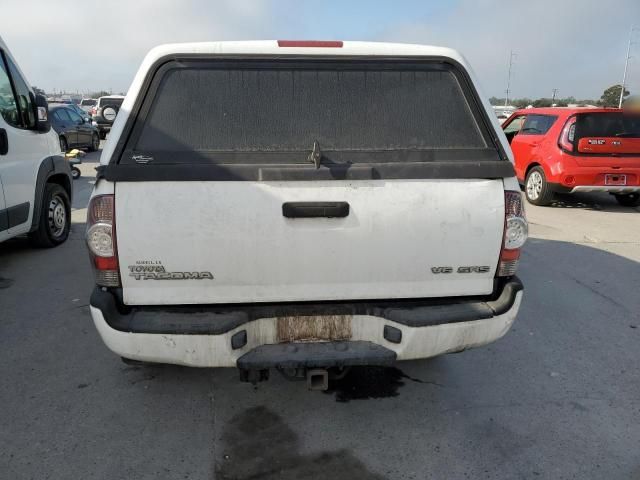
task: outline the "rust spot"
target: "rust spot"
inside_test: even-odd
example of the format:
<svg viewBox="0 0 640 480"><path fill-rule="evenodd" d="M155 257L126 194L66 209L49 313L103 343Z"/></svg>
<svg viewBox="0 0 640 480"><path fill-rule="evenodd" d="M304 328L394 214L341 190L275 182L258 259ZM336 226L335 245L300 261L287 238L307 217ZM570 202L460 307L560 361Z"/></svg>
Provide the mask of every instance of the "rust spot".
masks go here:
<svg viewBox="0 0 640 480"><path fill-rule="evenodd" d="M350 340L352 335L351 324L352 315L319 315L317 316L286 316L277 318L277 337L279 342L304 342Z"/></svg>

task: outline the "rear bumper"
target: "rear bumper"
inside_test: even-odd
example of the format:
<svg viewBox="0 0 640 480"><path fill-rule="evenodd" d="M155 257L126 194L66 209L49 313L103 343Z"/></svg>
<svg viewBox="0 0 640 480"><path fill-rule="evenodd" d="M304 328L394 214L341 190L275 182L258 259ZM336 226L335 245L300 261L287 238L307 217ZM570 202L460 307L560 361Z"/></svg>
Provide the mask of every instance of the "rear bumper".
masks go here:
<svg viewBox="0 0 640 480"><path fill-rule="evenodd" d="M581 185L575 187L571 189L569 193L590 192L604 192L624 194L631 193L635 193L640 192L640 185L634 186L614 186L592 185Z"/></svg>
<svg viewBox="0 0 640 480"><path fill-rule="evenodd" d="M163 308L155 307L134 309L127 313L120 313L114 295L96 289L91 299L90 311L97 329L107 347L120 356L137 360L200 367L282 368L360 365L387 365L395 361L425 358L485 345L501 337L509 330L518 312L523 294L522 284L515 278L501 287L500 291L490 299L447 299L433 299L386 302L375 302L232 306L204 308L182 307ZM314 343L278 343L277 326L279 316L290 316L293 310L298 315L341 315L350 310L351 336L350 341Z"/></svg>
<svg viewBox="0 0 640 480"><path fill-rule="evenodd" d="M100 132L108 132L111 130L112 126L112 124L108 123L99 123L94 121L93 124Z"/></svg>
<svg viewBox="0 0 640 480"><path fill-rule="evenodd" d="M607 157L601 159L603 165L597 166L578 165L575 158L564 153L561 161L556 162L545 165L545 173L553 190L559 193L570 193L592 191L611 191L620 187L605 185L606 175L625 175L628 188L640 188L640 161L636 159Z"/></svg>

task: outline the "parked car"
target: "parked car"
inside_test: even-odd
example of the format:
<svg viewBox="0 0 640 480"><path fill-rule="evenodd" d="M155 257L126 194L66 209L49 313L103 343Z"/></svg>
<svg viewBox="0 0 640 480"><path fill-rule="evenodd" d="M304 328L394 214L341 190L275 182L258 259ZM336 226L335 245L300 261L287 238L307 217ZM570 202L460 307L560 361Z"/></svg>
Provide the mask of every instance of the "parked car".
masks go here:
<svg viewBox="0 0 640 480"><path fill-rule="evenodd" d="M49 112L52 127L59 136L60 149L65 152L72 148L86 148L90 151L96 151L99 147L100 141L98 129L92 124L90 119L83 118L72 109L67 106L60 105L50 107Z"/></svg>
<svg viewBox="0 0 640 480"><path fill-rule="evenodd" d="M42 247L53 247L65 241L69 235L71 212L72 180L69 166L60 150L57 136L50 126L46 99L41 95L35 95L6 45L0 37L0 241L27 233L35 245Z"/></svg>
<svg viewBox="0 0 640 480"><path fill-rule="evenodd" d="M97 104L97 100L96 99L88 98L82 98L79 105L85 112L91 115L92 112L92 108Z"/></svg>
<svg viewBox="0 0 640 480"><path fill-rule="evenodd" d="M100 137L101 139L105 139L107 134L111 129L112 125L123 102L125 96L117 95L113 95L109 96L104 96L99 98L96 105L92 109L93 124L98 128Z"/></svg>
<svg viewBox="0 0 640 480"><path fill-rule="evenodd" d="M89 114L79 106L74 103L57 103L49 103L49 108L60 106L63 106L69 108L81 117L87 122L91 123L91 115Z"/></svg>
<svg viewBox="0 0 640 480"><path fill-rule="evenodd" d="M352 365L380 365L460 351L492 342L509 331L519 309L524 287L514 274L528 233L521 196L505 138L490 106L478 93L477 81L463 57L453 50L426 46L352 42L304 42L268 41L168 45L152 50L139 69L104 151L89 205L86 236L97 285L90 299L92 319L107 346L127 361L159 362L204 367L239 367L242 380L264 380L271 368L306 378L311 389L326 388L330 368L341 372Z"/></svg>
<svg viewBox="0 0 640 480"><path fill-rule="evenodd" d="M503 125L504 132L511 146L515 160L515 169L519 182L523 184L527 200L534 205L549 205L555 193L595 192L599 191L612 193L620 204L626 206L640 206L640 114L616 109L556 108L531 108L517 111Z"/></svg>

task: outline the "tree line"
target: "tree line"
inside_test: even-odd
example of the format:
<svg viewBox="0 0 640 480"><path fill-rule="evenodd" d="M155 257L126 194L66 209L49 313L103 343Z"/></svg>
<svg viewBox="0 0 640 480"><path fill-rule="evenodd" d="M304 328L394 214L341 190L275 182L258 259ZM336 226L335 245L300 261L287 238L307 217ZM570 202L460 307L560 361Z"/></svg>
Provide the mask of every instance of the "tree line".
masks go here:
<svg viewBox="0 0 640 480"><path fill-rule="evenodd" d="M533 99L525 97L513 99L509 101L510 105L520 108L526 107L530 105L534 107L550 107L555 104L556 106L565 107L570 104L587 105L595 105L605 107L618 107L619 103L620 94L622 86L618 84L610 87L606 89L598 100L594 99L577 99L573 96L553 99L551 98L543 98ZM505 104L505 98L490 97L490 103L497 106ZM631 94L625 87L623 98L625 98Z"/></svg>

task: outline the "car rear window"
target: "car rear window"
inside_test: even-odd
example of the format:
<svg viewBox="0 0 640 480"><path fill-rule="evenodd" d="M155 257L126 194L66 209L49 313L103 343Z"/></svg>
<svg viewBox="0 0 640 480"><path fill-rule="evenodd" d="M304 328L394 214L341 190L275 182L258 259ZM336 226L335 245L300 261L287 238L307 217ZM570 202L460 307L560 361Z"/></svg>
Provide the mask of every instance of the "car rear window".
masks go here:
<svg viewBox="0 0 640 480"><path fill-rule="evenodd" d="M621 112L594 112L592 113L582 113L577 115L575 132L576 140L587 137L608 137L631 138L640 138L640 115Z"/></svg>
<svg viewBox="0 0 640 480"><path fill-rule="evenodd" d="M88 100L82 100L80 105L83 106L92 106L96 105L96 100L90 99Z"/></svg>
<svg viewBox="0 0 640 480"><path fill-rule="evenodd" d="M438 62L406 63L336 62L246 62L242 64L218 61L194 62L165 66L155 76L128 141L121 163L133 163L132 157L141 153L152 156L155 163L207 163L211 161L260 163L283 160L281 153L297 154L286 158L293 163L305 163L316 141L323 155L342 154L341 158L355 162L372 161L373 156L365 154L375 152L380 161L404 161L411 152L413 161L438 160L432 153L445 151L447 160L500 160L496 149L465 84L452 66Z"/></svg>
<svg viewBox="0 0 640 480"><path fill-rule="evenodd" d="M123 98L103 98L101 99L100 100L100 107L103 107L107 105L117 106L121 106L124 100Z"/></svg>

